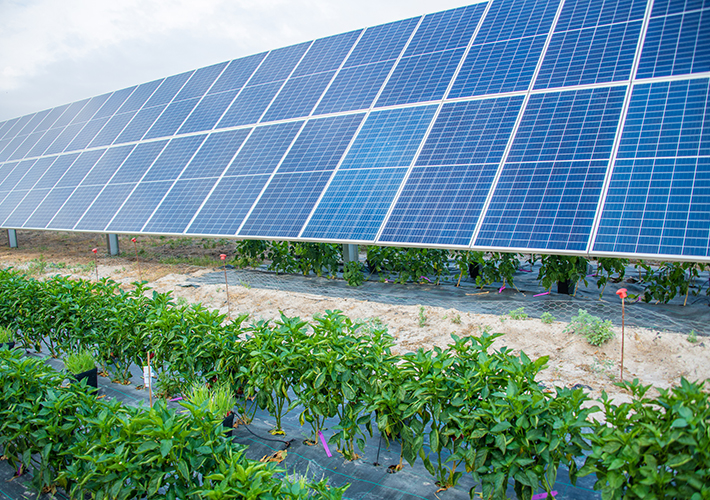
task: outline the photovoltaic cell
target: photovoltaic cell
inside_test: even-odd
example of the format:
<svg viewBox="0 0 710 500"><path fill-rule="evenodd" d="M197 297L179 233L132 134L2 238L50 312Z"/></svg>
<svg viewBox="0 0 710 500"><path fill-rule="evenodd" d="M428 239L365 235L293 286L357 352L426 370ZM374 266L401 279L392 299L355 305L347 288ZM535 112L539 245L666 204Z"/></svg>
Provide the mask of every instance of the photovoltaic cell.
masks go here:
<svg viewBox="0 0 710 500"><path fill-rule="evenodd" d="M56 107L51 110L37 127L34 131L45 131L50 129L69 106L68 104L62 106ZM0 137L2 137L2 133L0 130Z"/></svg>
<svg viewBox="0 0 710 500"><path fill-rule="evenodd" d="M87 122L81 130L68 146L65 151L74 151L86 148L88 145L105 125L109 119L108 117L103 117Z"/></svg>
<svg viewBox="0 0 710 500"><path fill-rule="evenodd" d="M9 172L0 184L0 193L6 193L12 190L37 160L26 160L19 162L14 162L6 163L3 169L3 173L8 166L10 165ZM2 199L2 194L0 194L0 199Z"/></svg>
<svg viewBox="0 0 710 500"><path fill-rule="evenodd" d="M66 148L74 139L84 126L84 123L78 123L65 127L61 133L44 153L45 154L54 154L63 152Z"/></svg>
<svg viewBox="0 0 710 500"><path fill-rule="evenodd" d="M262 121L266 122L306 116L310 114L333 76L335 72L331 71L298 78L292 78L286 83L281 91L269 108Z"/></svg>
<svg viewBox="0 0 710 500"><path fill-rule="evenodd" d="M73 188L79 185L91 169L107 150L101 148L100 150L86 151L81 154L71 165L62 178L57 182L56 187L59 188ZM67 156L74 156L72 155L64 155Z"/></svg>
<svg viewBox="0 0 710 500"><path fill-rule="evenodd" d="M337 70L340 66L360 34L362 30L354 31L316 40L294 72L292 77L296 77Z"/></svg>
<svg viewBox="0 0 710 500"><path fill-rule="evenodd" d="M157 106L149 108L143 109L137 113L114 142L117 144L129 142L139 141L158 118L165 108L165 106Z"/></svg>
<svg viewBox="0 0 710 500"><path fill-rule="evenodd" d="M316 109L316 114L323 114L354 110L366 109L370 107L375 97L388 75L394 64L394 59L377 63L349 68L345 68L339 72Z"/></svg>
<svg viewBox="0 0 710 500"><path fill-rule="evenodd" d="M29 190L27 189L22 189L18 190L16 189L6 195L0 195L0 212L0 224L7 219L23 200L26 196Z"/></svg>
<svg viewBox="0 0 710 500"><path fill-rule="evenodd" d="M643 158L710 155L710 109L708 105L710 98L709 79L704 79L683 81L666 82L638 85L634 87L617 158Z"/></svg>
<svg viewBox="0 0 710 500"><path fill-rule="evenodd" d="M104 186L93 185L95 186L80 187L76 189L62 206L46 227L50 229L63 230L69 230L74 228L79 218L81 218L87 209L93 202Z"/></svg>
<svg viewBox="0 0 710 500"><path fill-rule="evenodd" d="M160 181L158 182L141 182L129 197L105 230L126 231L139 232L172 185L174 181Z"/></svg>
<svg viewBox="0 0 710 500"><path fill-rule="evenodd" d="M81 110L72 121L71 124L84 123L90 120L93 116L103 105L107 101L111 94L109 93L98 96L91 98L89 101Z"/></svg>
<svg viewBox="0 0 710 500"><path fill-rule="evenodd" d="M83 186L94 185L103 186L108 182L124 161L128 155L132 152L135 146L130 145L110 148L109 148L97 163L94 169L91 170L81 184Z"/></svg>
<svg viewBox="0 0 710 500"><path fill-rule="evenodd" d="M211 130L222 116L234 99L238 91L234 90L217 94L209 95L203 98L181 127L177 134L192 133L207 130Z"/></svg>
<svg viewBox="0 0 710 500"><path fill-rule="evenodd" d="M5 148L0 154L0 161L5 161L10 159L17 148L21 146L23 142L27 139L27 136L16 136L9 142Z"/></svg>
<svg viewBox="0 0 710 500"><path fill-rule="evenodd" d="M330 170L334 169L342 156L355 133L365 114L354 114L342 116L312 120L308 122L279 168L279 173L303 171Z"/></svg>
<svg viewBox="0 0 710 500"><path fill-rule="evenodd" d="M168 142L168 140L155 142L138 144L121 166L109 183L109 184L130 183L137 183L145 173L151 166Z"/></svg>
<svg viewBox="0 0 710 500"><path fill-rule="evenodd" d="M141 182L145 182L169 180L173 180L177 179L187 164L205 139L206 135L198 135L173 139L160 155L146 174Z"/></svg>
<svg viewBox="0 0 710 500"><path fill-rule="evenodd" d="M5 121L0 124L0 140L4 139L5 134L13 127L15 122L18 119L12 119L14 120L9 120Z"/></svg>
<svg viewBox="0 0 710 500"><path fill-rule="evenodd" d="M89 147L93 147L106 146L112 144L119 135L134 116L136 112L129 112L127 113L117 114L111 117L107 124L105 125L92 141Z"/></svg>
<svg viewBox="0 0 710 500"><path fill-rule="evenodd" d="M177 181L148 222L143 230L147 232L170 233L182 233L218 179L216 177L199 179L181 180Z"/></svg>
<svg viewBox="0 0 710 500"><path fill-rule="evenodd" d="M302 237L332 240L373 241L384 219L398 189L407 171L407 168L376 168L372 169L342 170L336 172L335 176L316 208L308 224L303 232Z"/></svg>
<svg viewBox="0 0 710 500"><path fill-rule="evenodd" d="M331 171L322 171L318 172L305 172L282 174L276 174L269 184L239 233L242 236L281 237L286 238L297 237L315 203L322 192L332 173Z"/></svg>
<svg viewBox="0 0 710 500"><path fill-rule="evenodd" d="M230 166L225 175L230 176L269 173L273 172L304 122L291 122L261 127L256 128L246 141Z"/></svg>
<svg viewBox="0 0 710 500"><path fill-rule="evenodd" d="M310 46L312 42L303 43L271 51L258 69L251 78L249 82L250 86L285 80L288 77Z"/></svg>
<svg viewBox="0 0 710 500"><path fill-rule="evenodd" d="M546 35L536 36L472 46L448 97L453 98L527 90L529 86L546 40Z"/></svg>
<svg viewBox="0 0 710 500"><path fill-rule="evenodd" d="M35 184L32 189L46 189L54 187L60 179L68 170L79 156L79 153L71 153L73 154L62 155L52 159L54 160L51 165L42 176ZM38 165L43 159L38 161Z"/></svg>
<svg viewBox="0 0 710 500"><path fill-rule="evenodd" d="M62 114L52 126L52 128L61 128L65 127L71 123L76 116L83 108L89 101L91 99L86 99L70 104L68 108Z"/></svg>
<svg viewBox="0 0 710 500"><path fill-rule="evenodd" d="M35 204L36 208L29 218L21 225L25 228L42 229L46 226L57 213L74 191L74 188L56 188L51 190L38 206L36 201Z"/></svg>
<svg viewBox="0 0 710 500"><path fill-rule="evenodd" d="M94 119L113 116L137 88L138 87L134 86L123 89L114 92L94 116Z"/></svg>
<svg viewBox="0 0 710 500"><path fill-rule="evenodd" d="M181 175L181 179L190 179L214 177L220 176L229 164L249 133L251 129L236 130L211 134L207 139L204 144Z"/></svg>
<svg viewBox="0 0 710 500"><path fill-rule="evenodd" d="M175 96L194 72L195 71L191 71L169 77L164 79L158 88L152 95L143 108L148 108L161 105L165 105L171 102Z"/></svg>
<svg viewBox="0 0 710 500"><path fill-rule="evenodd" d="M0 165L0 191L2 191L2 184L7 177L12 173L16 166L17 166L18 162L9 162Z"/></svg>
<svg viewBox="0 0 710 500"><path fill-rule="evenodd" d="M554 32L560 32L630 21L643 20L647 4L647 0L566 0ZM659 2L654 1L654 5Z"/></svg>
<svg viewBox="0 0 710 500"><path fill-rule="evenodd" d="M283 84L283 82L275 82L273 83L251 87L247 87L242 90L219 122L216 128L223 128L256 123L269 105Z"/></svg>
<svg viewBox="0 0 710 500"><path fill-rule="evenodd" d="M45 110L37 113L32 116L32 117L19 133L18 135L26 135L30 134L35 131L36 127L41 123L51 110Z"/></svg>
<svg viewBox="0 0 710 500"><path fill-rule="evenodd" d="M706 0L654 0L652 13L652 17L662 16L701 9L707 6Z"/></svg>
<svg viewBox="0 0 710 500"><path fill-rule="evenodd" d="M237 231L253 203L268 180L270 175L223 177L220 181L195 219L185 232L189 234L211 234L234 235Z"/></svg>
<svg viewBox="0 0 710 500"><path fill-rule="evenodd" d="M59 128L47 130L43 135L28 153L26 156L31 158L43 155L48 148L61 133L63 129Z"/></svg>
<svg viewBox="0 0 710 500"><path fill-rule="evenodd" d="M427 15L415 34L404 55L405 57L424 54L458 48L464 48L468 45L482 15L485 10L486 3L479 3L474 5Z"/></svg>
<svg viewBox="0 0 710 500"><path fill-rule="evenodd" d="M117 113L125 113L140 110L146 102L160 85L164 81L161 79L142 84L135 90L121 107Z"/></svg>
<svg viewBox="0 0 710 500"><path fill-rule="evenodd" d="M50 189L34 189L29 192L25 191L25 196L21 199L16 199L14 210L8 214L6 218L0 220L4 227L17 228L22 227L25 222L32 214L49 193ZM2 210L3 214L0 217L4 214L4 206Z"/></svg>
<svg viewBox="0 0 710 500"><path fill-rule="evenodd" d="M417 160L416 165L458 165L492 163L498 164L501 160L523 100L522 96L511 97L444 104Z"/></svg>
<svg viewBox="0 0 710 500"><path fill-rule="evenodd" d="M618 81L629 79L642 25L641 21L570 31L554 35L548 49L535 85L536 89Z"/></svg>
<svg viewBox="0 0 710 500"><path fill-rule="evenodd" d="M492 0L491 6L475 39L474 43L478 44L545 34L549 31L559 5L559 0Z"/></svg>
<svg viewBox="0 0 710 500"><path fill-rule="evenodd" d="M224 62L196 70L177 96L175 97L175 101L179 101L194 98L201 97L205 94L222 72L228 63Z"/></svg>
<svg viewBox="0 0 710 500"><path fill-rule="evenodd" d="M651 19L642 52L641 59L637 73L638 78L656 77L687 74L710 71L710 46L707 42L710 38L710 8L702 11Z"/></svg>
<svg viewBox="0 0 710 500"><path fill-rule="evenodd" d="M91 206L85 213L73 229L87 231L104 231L109 223L135 186L135 182L128 184L109 184L105 188L96 198Z"/></svg>
<svg viewBox="0 0 710 500"><path fill-rule="evenodd" d="M24 137L26 139L21 143L7 159L10 160L17 160L25 158L27 154L36 144L41 138L45 132L39 131L41 132L36 132ZM5 154L0 154L1 159Z"/></svg>
<svg viewBox="0 0 710 500"><path fill-rule="evenodd" d="M144 137L146 139L171 136L177 131L197 104L200 98L192 99L176 102L169 105L156 121Z"/></svg>
<svg viewBox="0 0 710 500"><path fill-rule="evenodd" d="M419 18L413 18L369 28L364 33L345 63L344 67L351 67L393 59L398 57L419 22Z"/></svg>
<svg viewBox="0 0 710 500"><path fill-rule="evenodd" d="M219 78L209 90L208 95L212 94L241 89L244 86L255 70L266 56L266 52L257 54L238 59L232 60L227 68L222 73Z"/></svg>
<svg viewBox="0 0 710 500"><path fill-rule="evenodd" d="M28 190L32 188L41 177L49 168L56 159L56 157L44 157L46 158L41 158L35 162L31 162L28 164L25 162L21 162L16 169L19 175L16 184L12 186L8 186L15 190ZM12 175L7 177L6 182L11 179Z"/></svg>
<svg viewBox="0 0 710 500"><path fill-rule="evenodd" d="M29 114L31 115L26 115L18 119L8 131L4 138L8 138L12 139L18 136L22 130L27 124L33 118L34 114ZM82 102L89 101L87 100Z"/></svg>
<svg viewBox="0 0 710 500"><path fill-rule="evenodd" d="M377 102L378 107L437 100L442 98L464 53L464 49L457 49L404 58L400 60L392 76Z"/></svg>
<svg viewBox="0 0 710 500"><path fill-rule="evenodd" d="M384 242L429 244L436 245L469 245L482 208L497 169L497 163L487 165L464 165L433 167L415 167L407 180L388 220L379 241Z"/></svg>
<svg viewBox="0 0 710 500"><path fill-rule="evenodd" d="M342 164L341 169L401 166L408 166L411 162L436 111L436 106L424 106L375 112L369 116Z"/></svg>

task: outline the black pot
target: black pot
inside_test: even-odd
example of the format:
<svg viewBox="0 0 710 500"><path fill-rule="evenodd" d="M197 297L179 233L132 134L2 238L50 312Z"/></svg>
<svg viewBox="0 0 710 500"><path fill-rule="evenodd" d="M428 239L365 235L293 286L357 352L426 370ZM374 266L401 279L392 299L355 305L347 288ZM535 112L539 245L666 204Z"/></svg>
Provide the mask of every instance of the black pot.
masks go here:
<svg viewBox="0 0 710 500"><path fill-rule="evenodd" d="M474 280L479 276L481 271L481 267L480 263L470 263L468 266L468 270L470 278Z"/></svg>
<svg viewBox="0 0 710 500"><path fill-rule="evenodd" d="M234 413L230 412L228 416L223 419L223 427L229 430L225 430L225 436L229 437L233 436L232 435L234 420Z"/></svg>
<svg viewBox="0 0 710 500"><path fill-rule="evenodd" d="M98 371L96 367L92 369L81 373L74 376L76 382L86 379L86 385L95 389L92 393L98 392Z"/></svg>
<svg viewBox="0 0 710 500"><path fill-rule="evenodd" d="M9 350L13 350L15 346L15 342L11 342L7 343L4 343L0 344L0 348L8 347L6 348Z"/></svg>
<svg viewBox="0 0 710 500"><path fill-rule="evenodd" d="M562 294L573 295L574 291L574 284L570 279L565 281L558 281L557 288L558 294Z"/></svg>

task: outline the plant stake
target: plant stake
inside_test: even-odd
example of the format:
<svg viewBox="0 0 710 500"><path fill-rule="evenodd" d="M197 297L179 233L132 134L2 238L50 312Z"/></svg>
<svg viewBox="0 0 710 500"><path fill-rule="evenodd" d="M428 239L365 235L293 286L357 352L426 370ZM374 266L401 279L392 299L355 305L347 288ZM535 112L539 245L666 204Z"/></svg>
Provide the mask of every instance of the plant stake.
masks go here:
<svg viewBox="0 0 710 500"><path fill-rule="evenodd" d="M627 296L627 289L621 288L615 293L621 298L622 310L622 334L621 357L620 381L623 382L623 375L624 353L624 327L625 317L624 300Z"/></svg>
<svg viewBox="0 0 710 500"><path fill-rule="evenodd" d="M96 279L97 283L99 281L98 272L98 258L97 251L98 253L98 248L93 248L92 251L94 253L95 257L95 263Z"/></svg>
<svg viewBox="0 0 710 500"><path fill-rule="evenodd" d="M220 254L220 259L222 260L225 279L226 294L227 298L228 313L228 317L231 317L231 313L230 306L228 288L228 283L226 269L226 254Z"/></svg>
<svg viewBox="0 0 710 500"><path fill-rule="evenodd" d="M151 409L152 407L152 400L153 402L152 393L152 375L151 358L151 354L149 351L147 355L148 375L148 379L149 399Z"/></svg>
<svg viewBox="0 0 710 500"><path fill-rule="evenodd" d="M137 247L137 241L135 237L134 236L131 240L134 244L135 251L136 257L136 262L138 266L139 275L139 279L142 283L142 274L140 264Z"/></svg>

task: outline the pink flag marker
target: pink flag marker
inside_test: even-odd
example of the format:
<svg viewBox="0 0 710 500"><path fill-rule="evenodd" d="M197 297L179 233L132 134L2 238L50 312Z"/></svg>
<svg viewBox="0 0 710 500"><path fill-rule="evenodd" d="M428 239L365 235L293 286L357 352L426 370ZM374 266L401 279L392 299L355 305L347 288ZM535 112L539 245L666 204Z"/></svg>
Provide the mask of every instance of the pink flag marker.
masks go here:
<svg viewBox="0 0 710 500"><path fill-rule="evenodd" d="M323 445L325 450L328 457L332 457L332 455L330 451L325 438L322 432L320 431L318 431L319 436Z"/></svg>
<svg viewBox="0 0 710 500"><path fill-rule="evenodd" d="M544 493L537 494L532 496L532 500L538 500L545 499L549 496L548 495L546 492ZM559 492L555 491L552 491L551 494L552 498L553 497Z"/></svg>
<svg viewBox="0 0 710 500"><path fill-rule="evenodd" d="M504 284L498 291L498 293L501 293L504 289L505 291L506 287Z"/></svg>
<svg viewBox="0 0 710 500"><path fill-rule="evenodd" d="M550 293L550 291L546 291L548 292L538 293L540 294L533 295L533 297L537 297L547 295L551 294Z"/></svg>

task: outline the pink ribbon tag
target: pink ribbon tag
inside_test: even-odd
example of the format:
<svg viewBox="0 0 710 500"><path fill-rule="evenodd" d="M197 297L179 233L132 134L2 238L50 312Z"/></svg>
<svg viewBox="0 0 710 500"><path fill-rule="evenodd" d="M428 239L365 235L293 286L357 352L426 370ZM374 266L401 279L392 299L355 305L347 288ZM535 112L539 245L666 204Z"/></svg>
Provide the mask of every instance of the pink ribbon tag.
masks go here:
<svg viewBox="0 0 710 500"><path fill-rule="evenodd" d="M546 295L549 295L550 293L550 291L548 291L546 292L540 293L533 296L534 297L538 297Z"/></svg>
<svg viewBox="0 0 710 500"><path fill-rule="evenodd" d="M318 430L318 434L320 438L325 450L328 457L332 457L332 455L330 451L325 438L322 432Z"/></svg>
<svg viewBox="0 0 710 500"><path fill-rule="evenodd" d="M507 288L506 287L505 285L501 287L498 291L498 293L500 293Z"/></svg>
<svg viewBox="0 0 710 500"><path fill-rule="evenodd" d="M537 500L546 499L548 495L547 493L541 493L532 496L532 500ZM555 491L552 491L551 494L552 498L553 497L559 492Z"/></svg>

